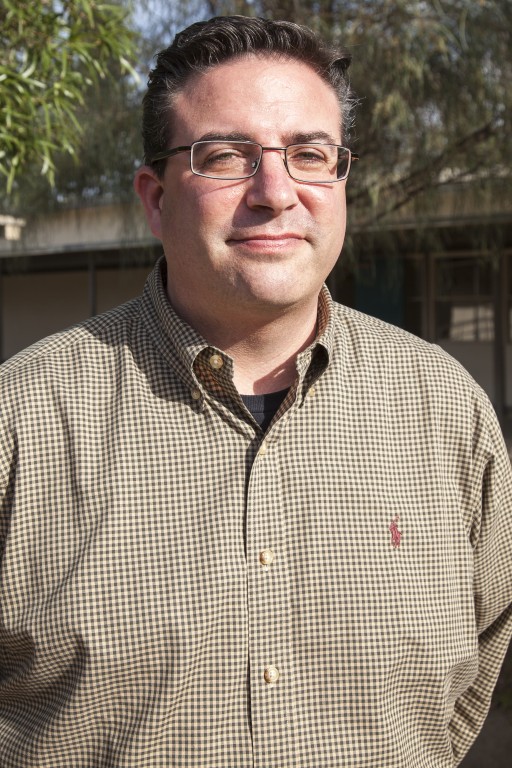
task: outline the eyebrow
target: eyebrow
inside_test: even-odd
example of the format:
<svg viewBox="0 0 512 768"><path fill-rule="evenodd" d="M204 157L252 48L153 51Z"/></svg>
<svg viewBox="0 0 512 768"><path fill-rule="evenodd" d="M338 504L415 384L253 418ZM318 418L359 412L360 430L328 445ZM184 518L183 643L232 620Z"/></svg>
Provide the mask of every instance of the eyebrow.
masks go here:
<svg viewBox="0 0 512 768"><path fill-rule="evenodd" d="M309 143L321 142L323 143L338 144L338 140L328 133L320 130L318 131L305 132L288 134L285 140L286 144ZM204 134L197 140L202 141L251 141L258 143L252 136L239 132L234 131L229 133L212 132L208 132Z"/></svg>
<svg viewBox="0 0 512 768"><path fill-rule="evenodd" d="M338 144L339 139L336 139L330 134L324 131L311 131L313 132L300 133L291 135L289 143L311 143L320 142L334 144Z"/></svg>
<svg viewBox="0 0 512 768"><path fill-rule="evenodd" d="M202 135L198 140L201 141L253 141L253 139L247 135L238 132L220 133L213 132L209 132Z"/></svg>

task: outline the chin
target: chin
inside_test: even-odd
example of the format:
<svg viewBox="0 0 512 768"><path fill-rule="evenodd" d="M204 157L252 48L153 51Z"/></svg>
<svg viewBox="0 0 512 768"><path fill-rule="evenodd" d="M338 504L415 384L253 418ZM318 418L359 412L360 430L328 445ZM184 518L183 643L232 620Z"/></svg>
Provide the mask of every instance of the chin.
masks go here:
<svg viewBox="0 0 512 768"><path fill-rule="evenodd" d="M284 310L297 305L306 303L312 299L316 300L320 289L313 291L308 291L300 290L295 286L274 286L271 288L267 286L251 286L240 292L239 297L245 299L246 304L252 307L257 307L262 310L267 309L280 309Z"/></svg>

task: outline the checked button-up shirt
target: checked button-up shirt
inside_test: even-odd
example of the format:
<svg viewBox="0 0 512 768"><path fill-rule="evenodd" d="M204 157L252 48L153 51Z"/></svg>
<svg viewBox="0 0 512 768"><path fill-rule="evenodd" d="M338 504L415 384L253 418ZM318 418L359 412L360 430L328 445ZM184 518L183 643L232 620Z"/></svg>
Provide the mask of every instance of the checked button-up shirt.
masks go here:
<svg viewBox="0 0 512 768"><path fill-rule="evenodd" d="M454 768L480 729L512 629L512 492L510 465L492 408L476 383L443 351L390 326L333 303L325 288L319 299L319 332L314 344L297 357L297 379L264 435L233 387L231 358L209 345L175 315L166 297L163 263L152 272L141 299L45 340L1 367L0 414L0 766L12 768Z"/></svg>

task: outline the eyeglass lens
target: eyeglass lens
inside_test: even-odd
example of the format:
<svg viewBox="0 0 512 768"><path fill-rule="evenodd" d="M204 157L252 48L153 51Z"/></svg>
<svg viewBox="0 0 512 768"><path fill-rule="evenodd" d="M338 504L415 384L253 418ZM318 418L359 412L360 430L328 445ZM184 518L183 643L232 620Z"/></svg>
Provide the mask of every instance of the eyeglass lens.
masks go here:
<svg viewBox="0 0 512 768"><path fill-rule="evenodd" d="M192 144L191 159L191 168L194 173L213 178L236 179L246 178L255 174L262 156L262 146L251 142L223 141L200 141ZM295 180L309 182L326 182L344 179L348 173L350 161L350 152L336 145L324 144L297 144L288 146L285 151L286 163L289 173Z"/></svg>

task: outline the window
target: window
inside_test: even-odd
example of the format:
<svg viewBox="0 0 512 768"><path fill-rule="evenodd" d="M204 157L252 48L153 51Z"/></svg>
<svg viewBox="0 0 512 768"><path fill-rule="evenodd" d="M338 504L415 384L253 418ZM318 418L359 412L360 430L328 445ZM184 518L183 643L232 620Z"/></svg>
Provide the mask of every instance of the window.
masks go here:
<svg viewBox="0 0 512 768"><path fill-rule="evenodd" d="M435 324L437 340L444 340L468 342L477 341L492 341L494 337L494 310L492 300L492 264L489 258L477 257L454 257L440 258L436 261L436 313Z"/></svg>

